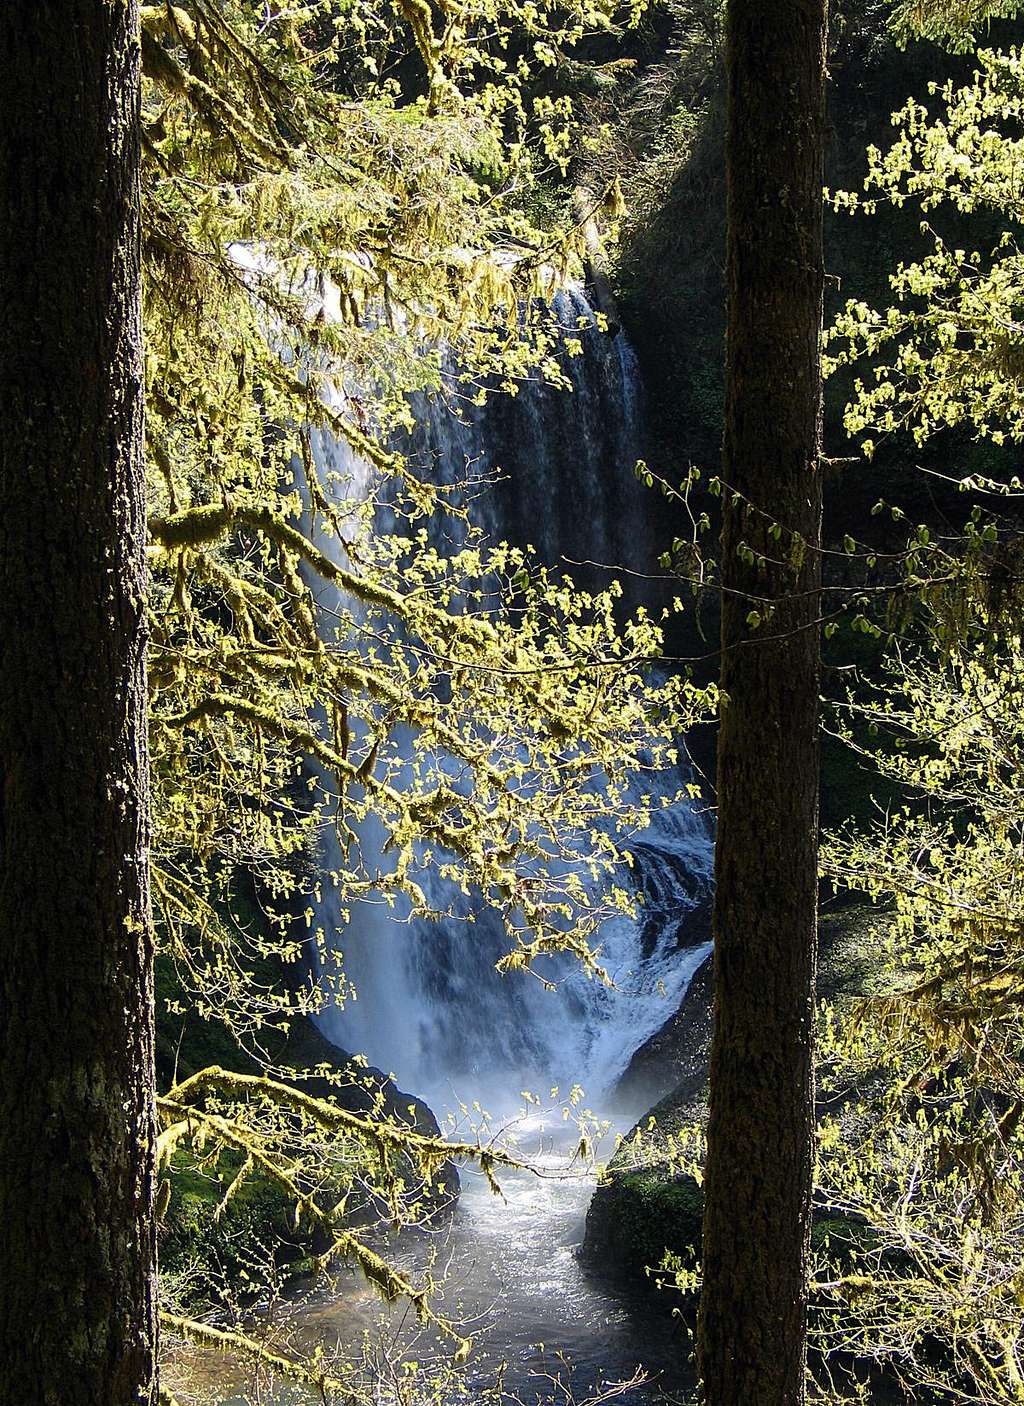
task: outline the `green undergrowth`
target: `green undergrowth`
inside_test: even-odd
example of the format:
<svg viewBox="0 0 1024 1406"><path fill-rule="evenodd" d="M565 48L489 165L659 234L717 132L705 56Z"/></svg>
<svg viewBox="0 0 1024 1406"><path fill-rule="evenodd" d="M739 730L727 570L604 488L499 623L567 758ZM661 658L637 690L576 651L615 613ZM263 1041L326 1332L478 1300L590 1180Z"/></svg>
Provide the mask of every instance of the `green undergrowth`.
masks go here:
<svg viewBox="0 0 1024 1406"><path fill-rule="evenodd" d="M161 1226L160 1255L162 1272L173 1286L174 1296L187 1307L215 1306L228 1286L237 1292L238 1287L267 1282L270 1267L290 1277L310 1267L314 1246L308 1234L294 1232L291 1222L292 1209L282 1191L264 1175L255 1174L247 1178L224 1206L225 1193L241 1167L241 1156L225 1154L219 1167L204 1170L191 1159L175 1155L169 1176L170 1198Z"/></svg>
<svg viewBox="0 0 1024 1406"><path fill-rule="evenodd" d="M287 1278L309 1270L317 1247L311 1234L293 1228L294 1208L281 1188L265 1173L253 1169L224 1200L241 1167L242 1154L226 1150L206 1166L191 1153L176 1152L172 1157L167 1182L169 1197L160 1220L160 1266L175 1298L185 1307L215 1306L225 1287L266 1283L269 1271ZM211 1014L205 1018L188 999L169 956L161 954L156 963L156 1061L160 1089L213 1065L244 1073L262 1073L262 1061L239 1041L226 1022ZM286 1032L268 1031L264 1052L278 1070L294 1070L294 1081L317 1095L332 1092L328 1072L340 1081L345 1078L346 1057L325 1039L308 1016L296 1015ZM268 970L267 981L276 975Z"/></svg>
<svg viewBox="0 0 1024 1406"><path fill-rule="evenodd" d="M244 1159L241 1153L221 1146L207 1159L193 1148L174 1152L158 1199L161 1267L167 1298L189 1312L211 1308L311 1272L326 1246L303 1218L297 1227L295 1203L270 1174L256 1166L238 1178ZM325 1039L310 1015L296 1011L280 1029L270 1026L244 1040L212 1009L201 1010L189 995L169 954L163 953L156 962L156 1058L158 1087L161 1091L211 1065L242 1074L271 1073L276 1080L294 1084L315 1097L331 1099L348 1110L405 1123L429 1134L438 1130L428 1106L397 1089L384 1074L357 1061ZM379 1218L381 1208L359 1180L358 1169L339 1164L331 1174L331 1200L346 1194L352 1225L370 1226ZM450 1163L441 1173L436 1186L415 1192L423 1203L417 1214L433 1215L449 1205L458 1188L458 1175ZM298 975L266 957L254 974L262 986L279 991L291 989Z"/></svg>

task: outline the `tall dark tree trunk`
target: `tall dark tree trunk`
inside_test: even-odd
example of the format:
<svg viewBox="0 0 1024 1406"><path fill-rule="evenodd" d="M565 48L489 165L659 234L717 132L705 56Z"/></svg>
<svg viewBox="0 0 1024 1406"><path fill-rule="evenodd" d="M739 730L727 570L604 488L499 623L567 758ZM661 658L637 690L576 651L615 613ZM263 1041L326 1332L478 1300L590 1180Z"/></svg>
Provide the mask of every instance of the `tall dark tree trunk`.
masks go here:
<svg viewBox="0 0 1024 1406"><path fill-rule="evenodd" d="M715 933L715 1004L698 1355L707 1406L793 1406L804 1399L806 1308L813 1127L812 1029L817 910L820 472L823 140L826 0L729 0L727 47L728 308L722 559L722 708L718 759Z"/></svg>
<svg viewBox="0 0 1024 1406"><path fill-rule="evenodd" d="M139 20L136 0L9 0L0 9L0 840L0 1401L11 1406L135 1406L155 1400L155 1289L152 947L149 893L144 605L145 593L139 234Z"/></svg>

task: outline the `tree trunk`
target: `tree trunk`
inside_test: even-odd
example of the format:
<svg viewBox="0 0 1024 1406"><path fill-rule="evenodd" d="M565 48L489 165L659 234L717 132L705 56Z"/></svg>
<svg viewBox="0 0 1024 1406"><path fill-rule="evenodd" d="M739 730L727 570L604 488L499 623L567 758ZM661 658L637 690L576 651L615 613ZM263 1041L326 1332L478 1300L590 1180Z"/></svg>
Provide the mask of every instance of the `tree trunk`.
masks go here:
<svg viewBox="0 0 1024 1406"><path fill-rule="evenodd" d="M137 1406L154 1401L156 1345L152 981L144 632L145 587L139 226L139 45L137 0L9 0L0 12L0 834L0 1402L28 1406Z"/></svg>
<svg viewBox="0 0 1024 1406"><path fill-rule="evenodd" d="M792 1406L804 1400L807 1276L814 1111L812 1049L817 903L821 371L822 205L826 0L729 0L727 51L728 309L722 549L722 707L718 758L715 935L715 1004L698 1355L707 1406Z"/></svg>

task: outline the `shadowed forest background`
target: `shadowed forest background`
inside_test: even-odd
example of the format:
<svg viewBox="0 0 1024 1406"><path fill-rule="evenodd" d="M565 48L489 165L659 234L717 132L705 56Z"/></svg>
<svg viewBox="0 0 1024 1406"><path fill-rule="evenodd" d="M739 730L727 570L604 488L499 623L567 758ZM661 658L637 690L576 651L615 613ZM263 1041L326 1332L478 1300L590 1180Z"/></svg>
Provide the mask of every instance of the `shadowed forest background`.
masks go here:
<svg viewBox="0 0 1024 1406"><path fill-rule="evenodd" d="M1008 1403L1024 1401L1024 940L1020 448L1024 436L1023 23L1012 4L850 0L822 0L672 0L620 10L600 0L128 2L45 0L0 16L0 648L0 1404L245 1403L754 1403Z"/></svg>

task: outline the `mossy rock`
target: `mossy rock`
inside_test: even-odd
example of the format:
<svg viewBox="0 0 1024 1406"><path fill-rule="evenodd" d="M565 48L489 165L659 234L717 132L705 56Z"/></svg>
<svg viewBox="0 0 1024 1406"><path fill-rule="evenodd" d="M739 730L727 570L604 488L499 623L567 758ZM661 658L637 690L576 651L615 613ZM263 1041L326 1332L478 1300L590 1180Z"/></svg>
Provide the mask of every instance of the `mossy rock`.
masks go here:
<svg viewBox="0 0 1024 1406"><path fill-rule="evenodd" d="M590 1266L596 1271L636 1280L647 1279L662 1265L666 1252L692 1261L699 1252L703 1203L702 1191L693 1176L682 1174L667 1178L655 1171L611 1172L591 1204L587 1220L585 1251Z"/></svg>
<svg viewBox="0 0 1024 1406"><path fill-rule="evenodd" d="M610 1174L591 1207L587 1223L586 1252L591 1268L636 1281L652 1281L668 1254L681 1260L684 1265L695 1265L700 1257L702 1242L703 1190L691 1174L679 1173L669 1177L654 1169ZM826 1250L841 1272L852 1268L877 1246L877 1234L862 1217L846 1215L834 1208L815 1210L810 1239L815 1250Z"/></svg>
<svg viewBox="0 0 1024 1406"><path fill-rule="evenodd" d="M191 1305L215 1299L218 1284L258 1279L264 1268L286 1269L314 1248L311 1236L295 1232L292 1222L293 1207L281 1189L267 1177L254 1174L241 1183L221 1211L224 1195L241 1163L241 1158L226 1152L217 1170L204 1171L183 1154L176 1154L169 1169L170 1199L163 1217L160 1244L161 1270L180 1278L182 1295Z"/></svg>

